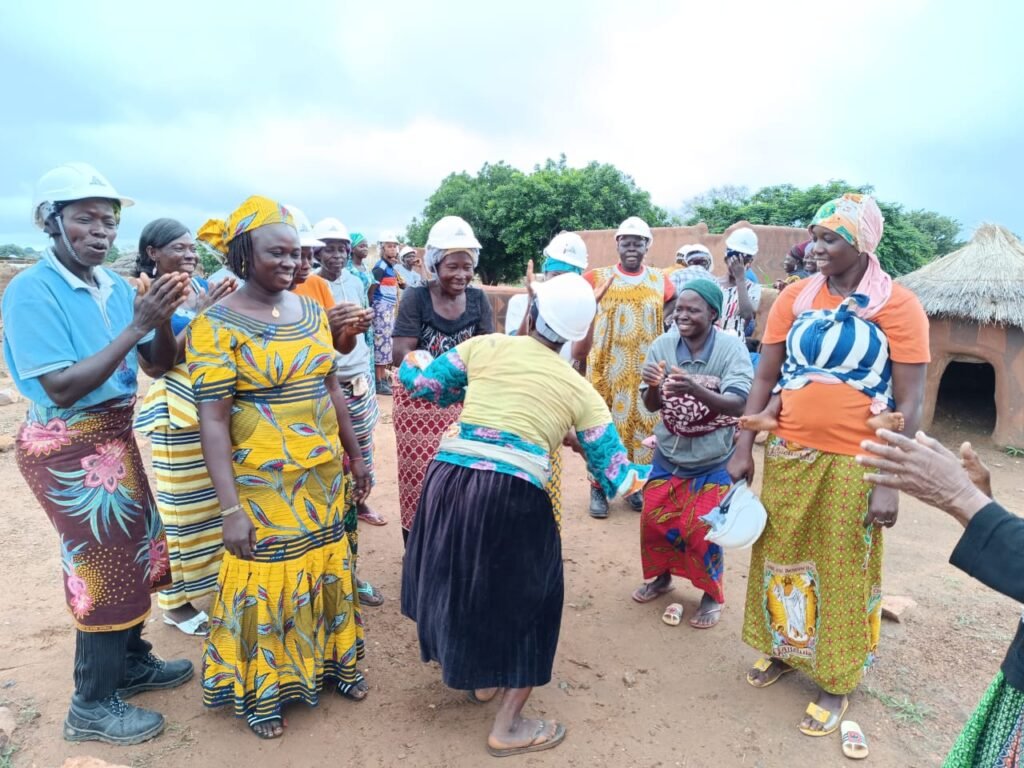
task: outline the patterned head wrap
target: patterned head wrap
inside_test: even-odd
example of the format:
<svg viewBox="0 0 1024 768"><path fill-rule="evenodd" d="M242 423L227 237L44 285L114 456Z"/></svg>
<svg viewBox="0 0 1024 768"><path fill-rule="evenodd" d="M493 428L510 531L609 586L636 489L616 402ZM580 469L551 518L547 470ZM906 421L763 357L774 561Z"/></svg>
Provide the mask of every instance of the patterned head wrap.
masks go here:
<svg viewBox="0 0 1024 768"><path fill-rule="evenodd" d="M357 232L350 232L351 240L350 248L354 248L358 245L366 240L366 238L364 234Z"/></svg>
<svg viewBox="0 0 1024 768"><path fill-rule="evenodd" d="M272 224L284 223L294 227L295 223L289 211L282 205L262 196L252 196L245 200L226 220L210 219L199 228L196 237L206 243L222 254L227 254L230 242L242 233Z"/></svg>
<svg viewBox="0 0 1024 768"><path fill-rule="evenodd" d="M884 217L873 197L861 194L848 193L821 206L812 220L810 227L819 226L832 230L860 252L868 255L868 267L855 293L867 297L866 306L856 311L859 317L868 319L875 315L889 300L892 290L892 278L882 270L876 251L882 237L884 226ZM828 279L819 273L809 279L794 303L793 311L796 316L810 309L814 298Z"/></svg>

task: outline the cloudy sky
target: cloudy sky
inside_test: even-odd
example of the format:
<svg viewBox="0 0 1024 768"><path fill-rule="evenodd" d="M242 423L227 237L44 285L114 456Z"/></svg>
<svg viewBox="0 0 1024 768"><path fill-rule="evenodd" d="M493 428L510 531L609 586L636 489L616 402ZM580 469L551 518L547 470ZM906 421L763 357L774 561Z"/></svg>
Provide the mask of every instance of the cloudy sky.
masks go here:
<svg viewBox="0 0 1024 768"><path fill-rule="evenodd" d="M1021 59L1024 4L1014 0L864 0L844 3L796 0L666 1L545 0L432 2L230 2L179 0L164 3L62 2L4 3L0 11L0 80L5 98L0 124L0 243L45 244L30 222L32 186L44 171L69 159L91 162L138 205L125 214L118 245L129 246L147 220L175 216L195 228L208 216L225 214L249 194L260 193L303 208L313 220L330 215L373 237L382 228L403 229L444 175L502 160L524 169L564 152L573 166L595 160L619 166L669 210L711 187L725 185L810 184L836 178L875 185L881 198L953 215L969 230L990 220L1024 233L1024 82Z"/></svg>

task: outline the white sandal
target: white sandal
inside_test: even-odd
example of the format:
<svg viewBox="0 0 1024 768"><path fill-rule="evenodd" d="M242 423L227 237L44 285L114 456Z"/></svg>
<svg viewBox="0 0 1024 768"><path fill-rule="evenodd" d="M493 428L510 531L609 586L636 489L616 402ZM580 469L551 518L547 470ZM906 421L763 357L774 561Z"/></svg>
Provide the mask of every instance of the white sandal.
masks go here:
<svg viewBox="0 0 1024 768"><path fill-rule="evenodd" d="M175 627L185 634L191 636L204 637L209 634L209 628L203 631L199 630L204 624L209 624L209 616L203 611L201 611L191 619L181 622L177 622L168 615L164 614L163 620L165 624Z"/></svg>

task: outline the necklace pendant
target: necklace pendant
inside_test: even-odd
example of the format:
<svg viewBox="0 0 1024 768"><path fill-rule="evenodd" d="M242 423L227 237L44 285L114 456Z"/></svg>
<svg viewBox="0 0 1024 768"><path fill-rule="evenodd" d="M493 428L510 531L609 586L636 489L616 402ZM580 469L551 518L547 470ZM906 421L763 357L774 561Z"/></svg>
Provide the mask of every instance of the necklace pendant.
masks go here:
<svg viewBox="0 0 1024 768"><path fill-rule="evenodd" d="M277 306L273 307L271 313L274 318L279 318L280 316L280 312Z"/></svg>

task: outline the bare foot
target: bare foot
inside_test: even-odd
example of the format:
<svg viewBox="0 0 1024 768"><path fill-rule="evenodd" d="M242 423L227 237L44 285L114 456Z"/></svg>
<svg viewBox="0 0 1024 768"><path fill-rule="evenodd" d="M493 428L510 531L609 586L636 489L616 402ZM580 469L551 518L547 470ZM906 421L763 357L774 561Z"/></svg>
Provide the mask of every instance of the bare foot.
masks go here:
<svg viewBox="0 0 1024 768"><path fill-rule="evenodd" d="M779 425L776 417L766 412L739 417L739 428L757 432L766 431L770 432L777 429Z"/></svg>
<svg viewBox="0 0 1024 768"><path fill-rule="evenodd" d="M471 690L467 691L467 698L474 703L483 704L492 701L502 689L496 687Z"/></svg>
<svg viewBox="0 0 1024 768"><path fill-rule="evenodd" d="M873 432L879 429L885 429L896 432L902 432L905 428L905 419L902 413L895 411L887 411L868 418L866 424Z"/></svg>
<svg viewBox="0 0 1024 768"><path fill-rule="evenodd" d="M961 462L971 481L980 491L990 498L993 498L991 483L991 474L988 468L981 460L969 442L964 442L960 448Z"/></svg>
<svg viewBox="0 0 1024 768"><path fill-rule="evenodd" d="M256 723L250 725L251 730L258 736L263 739L273 739L281 737L284 732L284 723L283 718L277 717L272 719Z"/></svg>
<svg viewBox="0 0 1024 768"><path fill-rule="evenodd" d="M517 717L510 729L492 730L488 738L488 745L493 749L500 750L513 749L537 745L550 740L554 737L558 729L558 722L552 721Z"/></svg>

